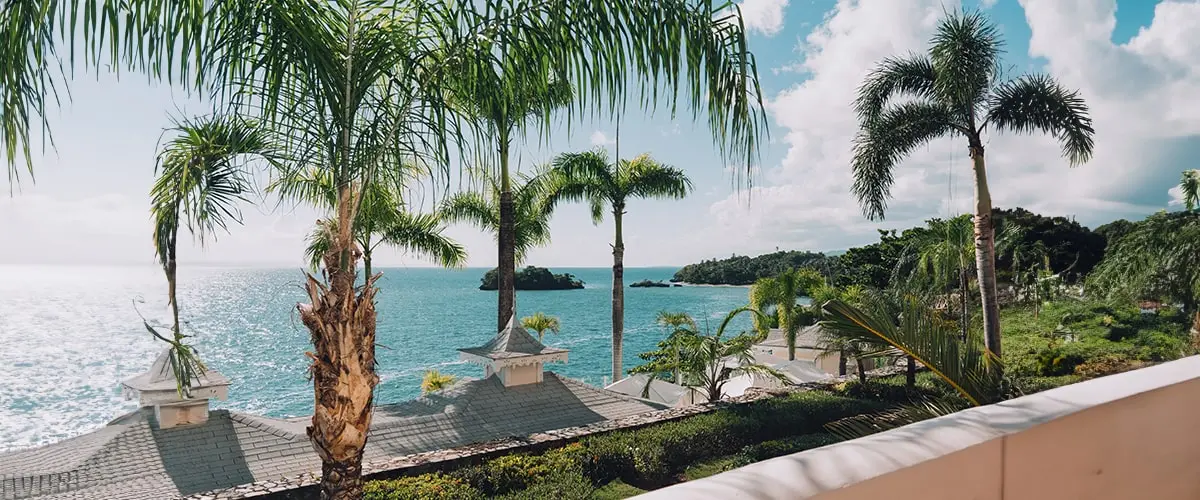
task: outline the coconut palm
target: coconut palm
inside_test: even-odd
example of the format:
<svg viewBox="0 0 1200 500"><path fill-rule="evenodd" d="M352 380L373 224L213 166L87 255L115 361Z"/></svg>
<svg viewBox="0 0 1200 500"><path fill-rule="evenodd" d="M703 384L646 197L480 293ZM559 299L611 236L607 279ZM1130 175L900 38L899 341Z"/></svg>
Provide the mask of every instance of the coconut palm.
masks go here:
<svg viewBox="0 0 1200 500"><path fill-rule="evenodd" d="M801 296L808 295L811 291L825 284L825 279L819 272L810 268L790 268L772 278L761 278L750 288L750 306L760 311L765 311L773 307L778 318L778 326L784 334L788 348L788 361L795 360L796 338L802 325L797 299ZM768 333L770 325L756 318L755 324L760 336L764 336Z"/></svg>
<svg viewBox="0 0 1200 500"><path fill-rule="evenodd" d="M689 334L698 330L696 323L690 315L680 312L659 311L655 323L669 330L667 338L673 351L673 382L678 385L682 385L682 375L679 366L683 341Z"/></svg>
<svg viewBox="0 0 1200 500"><path fill-rule="evenodd" d="M786 376L773 368L755 361L753 351L757 335L744 332L736 336L724 338L725 330L735 317L743 313L761 316L761 312L749 307L742 307L729 312L721 322L715 334L702 334L690 326L696 324L692 321L679 320L680 327L672 335L678 337L672 342L680 347L677 361L670 369L678 371L684 385L704 392L710 402L723 398L725 385L733 378L744 375L767 377L782 382L787 382ZM659 366L652 369L637 371L648 375L646 388L665 371Z"/></svg>
<svg viewBox="0 0 1200 500"><path fill-rule="evenodd" d="M1085 102L1076 91L1068 90L1047 75L1027 75L1011 81L1000 81L1002 42L995 26L978 13L950 15L940 23L932 39L929 54L887 58L864 80L854 104L861 126L854 143L852 168L855 179L852 189L868 218L883 219L898 162L918 147L942 136L965 137L969 149L977 192L974 217L975 258L983 311L983 322L987 346L997 357L1001 354L998 300L996 286L991 196L988 187L984 156L984 134L987 129L1025 133L1039 131L1051 134L1060 141L1063 154L1072 166L1086 162L1092 154L1094 133Z"/></svg>
<svg viewBox="0 0 1200 500"><path fill-rule="evenodd" d="M505 81L513 77L504 71L505 60L481 59L467 59L459 71L470 77L466 85L451 85L447 87L450 99L458 113L475 123L482 136L495 143L480 149L489 150L494 147L498 162L495 172L499 191L497 236L498 262L497 276L498 280L498 330L503 329L514 310L515 298L515 269L517 264L515 233L516 216L515 212L510 153L512 141L520 135L531 121L546 117L551 110L568 106L572 99L571 87L563 80L556 80L547 85L541 82L532 85L519 81ZM480 39L481 50L495 49L491 39ZM507 53L503 44L500 44L501 58Z"/></svg>
<svg viewBox="0 0 1200 500"><path fill-rule="evenodd" d="M314 345L310 370L314 386L314 412L308 434L322 462L322 498L360 498L362 457L372 413L373 390L376 383L373 276L356 287L355 225L362 195L403 157L426 156L441 174L450 174L450 147L466 150L444 97L447 87L484 88L484 78L459 72L465 59L504 59L505 81L521 86L570 81L581 97L572 109L617 112L633 92L648 109L664 103L672 109L681 101L707 113L715 141L724 157L743 159L750 168L766 125L753 55L748 51L740 11L681 0L588 2L501 0L473 2L358 0L316 3L305 0L228 0L217 2L163 2L155 0L48 0L40 2L8 2L0 19L0 103L0 127L11 178L18 155L29 159L29 123L44 120L45 96L57 93L61 58L82 59L90 67L144 71L155 79L182 83L212 93L219 103L266 123L282 141L289 172L317 165L329 171L336 189L335 223L322 277L309 276L305 286L311 303L297 306ZM481 40L494 40L507 50L485 50ZM57 43L85 49L64 51Z"/></svg>
<svg viewBox="0 0 1200 500"><path fill-rule="evenodd" d="M523 263L531 249L550 243L549 222L553 207L544 204L544 175L529 176L517 174L518 182L511 189L514 219L512 227L514 258L517 265ZM442 200L438 209L438 215L447 222L472 224L483 231L493 233L498 240L501 227L500 213L501 209L500 202L504 191L499 178L485 172L475 171L474 175L481 178L484 188L483 192L470 191L457 193Z"/></svg>
<svg viewBox="0 0 1200 500"><path fill-rule="evenodd" d="M1184 171L1180 182L1180 186L1184 204L1187 210L1196 210L1200 204L1200 169L1193 169Z"/></svg>
<svg viewBox="0 0 1200 500"><path fill-rule="evenodd" d="M460 267L466 262L466 250L461 244L443 235L445 226L437 215L406 212L401 194L406 174L415 173L415 169L410 167L389 173L402 175L392 182L378 182L370 184L364 193L355 221L354 242L361 253L365 276L372 276L373 252L383 244L429 258L443 267ZM319 168L309 168L275 180L267 188L268 192L275 192L286 198L333 211L336 201L336 191L328 172ZM314 272L318 271L337 231L337 219L329 218L319 221L307 239L306 256L310 267Z"/></svg>
<svg viewBox="0 0 1200 500"><path fill-rule="evenodd" d="M959 322L961 339L967 338L971 318L967 296L969 289L970 273L974 264L974 230L971 215L961 215L948 220L936 219L928 221L928 230L914 245L913 253L916 261L910 272L907 288L911 291L915 285L923 290L916 290L922 293L931 292L935 294L942 294L955 285L959 292Z"/></svg>
<svg viewBox="0 0 1200 500"><path fill-rule="evenodd" d="M175 135L162 148L158 156L156 170L157 177L151 189L151 211L154 222L154 240L156 257L163 268L168 284L168 303L171 308L172 320L170 338L159 333L147 323L146 328L156 337L170 344L169 359L180 396L188 396L192 379L203 374L204 368L193 347L183 342L186 337L181 328L179 304L177 298L177 241L180 227L185 226L201 246L219 230L227 230L228 221L240 222L240 212L236 206L251 188L238 161L255 155L275 162L276 149L263 129L252 123L229 116L217 115L177 122L171 130Z"/></svg>
<svg viewBox="0 0 1200 500"><path fill-rule="evenodd" d="M612 377L617 381L622 375L624 308L624 256L623 223L628 201L636 198L681 199L693 190L691 181L682 170L659 163L645 153L631 160L610 162L604 150L595 150L590 152L561 154L554 159L547 194L547 206L553 207L558 201L584 201L589 204L594 224L599 224L607 207L614 219L612 309Z"/></svg>
<svg viewBox="0 0 1200 500"><path fill-rule="evenodd" d="M550 331L556 334L560 332L560 321L557 317L549 316L542 312L538 312L533 315L522 318L521 323L524 328L531 329L537 332L539 342L544 341L544 332Z"/></svg>

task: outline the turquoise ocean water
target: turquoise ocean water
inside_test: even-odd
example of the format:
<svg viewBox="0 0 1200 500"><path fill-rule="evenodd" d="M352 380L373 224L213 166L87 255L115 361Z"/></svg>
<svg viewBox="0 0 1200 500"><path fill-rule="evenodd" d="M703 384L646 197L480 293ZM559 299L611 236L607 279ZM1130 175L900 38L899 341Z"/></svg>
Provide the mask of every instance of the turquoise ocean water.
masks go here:
<svg viewBox="0 0 1200 500"><path fill-rule="evenodd" d="M48 443L88 432L137 406L120 395L119 381L145 371L163 344L153 341L141 324L139 312L153 323L166 324L165 283L155 267L0 267L0 416L0 451ZM308 335L295 313L295 304L304 300L299 269L188 268L181 270L180 300L185 320L205 363L233 379L229 400L216 406L280 417L310 414L313 389L306 378ZM457 375L481 377L483 368L458 361L457 348L480 345L494 335L496 293L477 290L484 269L384 268L378 298L378 371L382 380L375 399L381 404L417 397L423 371L431 368ZM610 270L606 268L554 268L554 272L570 272L586 282L585 290L518 292L518 314L523 317L539 310L562 319L561 334L547 333L546 344L570 349L570 363L547 368L598 386L611 370ZM682 287L674 288L633 288L626 291L625 368L638 364L637 353L652 349L665 333L653 323L658 310L686 311L699 320L710 319L712 330L728 310L746 303L747 289L735 287ZM628 268L625 281L670 279L676 268ZM740 318L737 329L748 327L749 318Z"/></svg>

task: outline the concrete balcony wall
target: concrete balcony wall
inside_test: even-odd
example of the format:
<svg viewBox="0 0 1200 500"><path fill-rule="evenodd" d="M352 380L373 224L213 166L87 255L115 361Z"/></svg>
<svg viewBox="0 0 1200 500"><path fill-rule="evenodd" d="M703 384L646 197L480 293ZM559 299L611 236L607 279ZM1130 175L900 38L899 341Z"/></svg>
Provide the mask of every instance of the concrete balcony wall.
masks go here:
<svg viewBox="0 0 1200 500"><path fill-rule="evenodd" d="M642 500L693 499L799 499L844 500L874 498L940 500L1125 500L1139 498L1162 500L1200 500L1200 357L1192 357L1136 371L1097 379L950 415L863 438L754 464L707 478L654 491L637 497Z"/></svg>

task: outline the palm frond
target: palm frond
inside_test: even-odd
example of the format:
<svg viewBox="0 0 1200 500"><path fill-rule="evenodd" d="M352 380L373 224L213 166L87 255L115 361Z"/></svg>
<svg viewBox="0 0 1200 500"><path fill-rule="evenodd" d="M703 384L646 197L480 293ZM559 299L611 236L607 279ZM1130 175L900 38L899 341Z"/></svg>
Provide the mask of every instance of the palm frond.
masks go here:
<svg viewBox="0 0 1200 500"><path fill-rule="evenodd" d="M990 124L999 129L1021 133L1046 132L1060 141L1063 154L1073 166L1085 163L1091 157L1094 147L1094 131L1086 103L1077 91L1068 90L1048 75L1028 75L1018 79L998 85L988 99L986 124Z"/></svg>
<svg viewBox="0 0 1200 500"><path fill-rule="evenodd" d="M932 65L937 76L934 90L940 101L949 105L961 116L972 115L977 105L982 104L1000 69L1000 59L1003 52L1003 43L998 30L981 12L967 13L952 13L940 22L931 40L930 52Z"/></svg>
<svg viewBox="0 0 1200 500"><path fill-rule="evenodd" d="M681 199L693 191L692 182L682 170L662 164L656 161L647 154L643 154L627 162L622 162L625 168L618 173L621 190L629 198L640 198Z"/></svg>
<svg viewBox="0 0 1200 500"><path fill-rule="evenodd" d="M877 433L901 427L924 420L948 415L964 409L961 404L950 401L940 401L927 399L904 405L877 413L857 415L830 422L824 425L825 429L844 440L851 440Z"/></svg>
<svg viewBox="0 0 1200 500"><path fill-rule="evenodd" d="M862 123L853 148L852 170L854 178L852 189L867 217L873 220L883 219L892 184L894 180L893 171L899 161L919 146L945 135L951 134L962 128L952 111L948 107L928 102L914 101L900 104L887 108L874 120Z"/></svg>
<svg viewBox="0 0 1200 500"><path fill-rule="evenodd" d="M476 192L462 192L443 199L440 205L438 213L445 220L449 222L472 224L485 231L494 232L498 231L499 225L499 219L498 208L481 194Z"/></svg>
<svg viewBox="0 0 1200 500"><path fill-rule="evenodd" d="M870 73L859 88L853 105L860 121L865 123L873 121L879 117L888 103L897 98L912 97L927 102L936 100L935 88L936 76L932 62L928 57L912 54L905 57L885 59Z"/></svg>
<svg viewBox="0 0 1200 500"><path fill-rule="evenodd" d="M1191 169L1183 172L1180 183L1181 192L1184 204L1187 210L1195 210L1200 204L1200 169Z"/></svg>
<svg viewBox="0 0 1200 500"><path fill-rule="evenodd" d="M318 220L315 226L306 238L305 256L309 269L314 273L319 271L323 267L326 256L332 247L333 241L333 236L336 232L336 220L330 219Z"/></svg>
<svg viewBox="0 0 1200 500"><path fill-rule="evenodd" d="M380 230L383 242L391 246L431 258L439 265L445 267L460 267L465 264L467 256L465 248L460 244L442 234L445 228L439 216L432 214L417 214L406 212L400 212Z"/></svg>
<svg viewBox="0 0 1200 500"><path fill-rule="evenodd" d="M970 338L965 342L961 341L951 327L914 299L905 299L899 320L874 303L858 308L837 300L824 303L825 320L821 322L822 328L848 339L877 343L882 342L894 347L927 367L975 405L987 404L998 396L1000 370L999 361L987 352L977 339Z"/></svg>

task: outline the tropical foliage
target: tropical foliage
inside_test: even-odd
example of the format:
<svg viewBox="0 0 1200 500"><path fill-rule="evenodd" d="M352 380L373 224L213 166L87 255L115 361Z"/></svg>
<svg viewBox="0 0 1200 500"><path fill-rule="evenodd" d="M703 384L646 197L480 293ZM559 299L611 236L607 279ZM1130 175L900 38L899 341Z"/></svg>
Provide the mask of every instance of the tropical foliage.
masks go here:
<svg viewBox="0 0 1200 500"><path fill-rule="evenodd" d="M973 164L976 193L974 220L977 269L983 309L983 325L987 347L997 356L1001 355L998 295L996 283L992 207L984 160L984 132L989 128L1020 133L1046 132L1060 141L1064 155L1073 166L1086 162L1093 152L1093 132L1086 104L1076 91L1067 90L1047 75L1028 75L1008 82L1000 79L1002 46L998 29L981 14L951 14L940 22L930 43L929 54L888 58L877 66L860 88L854 106L861 127L855 141L852 169L855 179L852 190L869 219L883 218L894 178L893 171L899 161L920 146L943 136L965 137Z"/></svg>
<svg viewBox="0 0 1200 500"><path fill-rule="evenodd" d="M240 222L240 212L237 207L251 187L239 161L253 156L276 162L276 148L263 129L252 123L233 117L218 115L181 121L171 130L175 135L161 148L156 168L157 178L151 189L151 211L154 221L154 240L156 256L164 271L168 284L168 304L171 308L172 324L170 332L164 336L147 322L143 321L146 328L153 336L169 344L169 361L180 397L189 397L193 380L206 371L194 348L184 341L188 336L182 332L177 294L177 242L180 228L185 226L201 246L219 230L227 230L228 221Z"/></svg>
<svg viewBox="0 0 1200 500"><path fill-rule="evenodd" d="M516 264L522 263L532 249L549 244L550 240L549 222L554 207L545 202L546 185L546 174L531 175L518 175L519 182L511 189L513 204L513 234ZM498 238L501 225L500 210L501 184L497 177L482 171L472 172L484 188L482 192L470 191L457 193L442 200L438 212L439 216L449 222L470 224Z"/></svg>
<svg viewBox="0 0 1200 500"><path fill-rule="evenodd" d="M561 326L559 318L553 316L549 316L542 312L538 312L533 315L521 318L521 324L524 328L533 330L537 332L539 342L543 341L545 332L549 331L556 334L559 332Z"/></svg>
<svg viewBox="0 0 1200 500"><path fill-rule="evenodd" d="M692 327L696 322L670 313L659 316L663 323L672 325L676 328L664 342L668 355L650 359L648 364L632 369L631 373L647 373L647 391L650 383L666 374L678 374L683 386L694 388L704 394L709 401L716 401L724 397L724 387L733 378L744 375L773 379L784 384L787 379L783 374L755 360L752 347L759 336L746 332L730 337L724 337L725 330L736 317L743 313L762 315L758 311L749 307L742 307L732 311L725 316L714 334L702 334Z"/></svg>
<svg viewBox="0 0 1200 500"><path fill-rule="evenodd" d="M759 279L773 277L787 269L809 267L820 270L830 276L827 257L823 254L804 251L780 251L754 257L734 255L726 259L714 259L686 265L675 273L671 281L696 284L750 285Z"/></svg>
<svg viewBox="0 0 1200 500"><path fill-rule="evenodd" d="M421 385L421 389L423 394L439 391L455 385L456 379L453 375L440 373L438 370L429 370L424 373Z"/></svg>
<svg viewBox="0 0 1200 500"><path fill-rule="evenodd" d="M1200 169L1191 169L1183 172L1180 183L1181 196L1186 210L1191 211L1196 210L1200 205Z"/></svg>
<svg viewBox="0 0 1200 500"><path fill-rule="evenodd" d="M584 282L578 279L572 273L552 273L549 269L533 266L527 266L517 272L515 276L515 289L520 290L568 290L584 288ZM498 270L494 268L485 273L481 280L480 290L498 290Z"/></svg>
<svg viewBox="0 0 1200 500"><path fill-rule="evenodd" d="M812 268L787 269L773 278L759 278L751 288L749 295L750 307L765 313L769 310L776 319L775 323L782 332L787 343L789 361L795 359L796 337L801 327L812 323L804 320L812 316L802 314L802 306L797 303L800 296L808 296L818 288L826 286L824 276ZM760 336L766 336L771 325L768 317L761 315L755 317L755 326Z"/></svg>
<svg viewBox="0 0 1200 500"><path fill-rule="evenodd" d="M554 159L549 175L546 204L551 207L562 201L583 201L589 205L593 222L599 225L606 209L611 213L614 223L614 239L612 245L613 264L612 268L613 278L611 307L612 311L612 376L615 381L622 376L624 321L624 253L623 222L628 202L635 198L670 199L682 199L693 190L691 181L682 170L659 163L646 154L627 160L610 161L603 149L583 153L561 154Z"/></svg>

